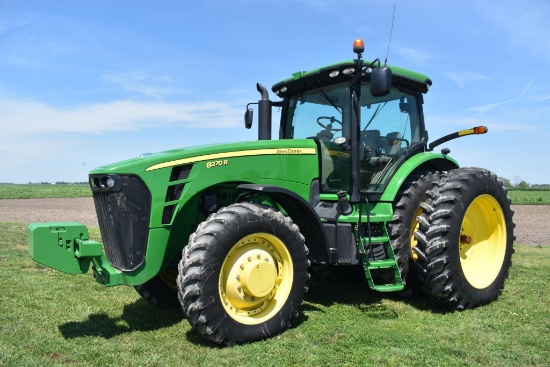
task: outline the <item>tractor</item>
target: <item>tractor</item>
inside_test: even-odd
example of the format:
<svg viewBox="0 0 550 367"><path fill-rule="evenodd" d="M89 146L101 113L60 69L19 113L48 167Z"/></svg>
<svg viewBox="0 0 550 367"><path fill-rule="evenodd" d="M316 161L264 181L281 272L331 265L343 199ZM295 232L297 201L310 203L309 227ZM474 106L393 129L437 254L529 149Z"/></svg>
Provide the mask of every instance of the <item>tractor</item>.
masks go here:
<svg viewBox="0 0 550 367"><path fill-rule="evenodd" d="M480 168L461 168L446 147L436 152L434 148L454 138L487 133L484 125L462 130L429 142L423 114L423 100L432 82L426 75L363 58L364 42L358 38L353 44L355 58L306 72L298 72L271 87L279 101L271 101L266 87L257 83L260 101L248 104L244 117L245 128L251 128L257 112L258 140L178 149L141 156L91 170L89 180L103 243L92 240L86 227L78 222L30 223L28 244L30 256L40 264L71 274L84 274L91 268L96 281L106 286L130 285L148 302L162 308L180 307L195 332L216 344L231 345L256 341L283 333L300 310L312 270L354 266L363 270L370 288L378 292L423 293L439 305L452 310L471 309L498 299L510 268L514 241L512 211L506 189L494 173ZM280 109L279 139L271 139L273 108Z"/></svg>

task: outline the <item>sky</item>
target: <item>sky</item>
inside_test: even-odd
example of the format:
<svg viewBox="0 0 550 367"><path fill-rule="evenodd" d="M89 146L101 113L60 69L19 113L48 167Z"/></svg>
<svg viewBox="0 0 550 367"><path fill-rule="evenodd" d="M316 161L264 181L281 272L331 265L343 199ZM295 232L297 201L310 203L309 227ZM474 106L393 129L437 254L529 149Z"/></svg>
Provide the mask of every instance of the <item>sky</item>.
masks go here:
<svg viewBox="0 0 550 367"><path fill-rule="evenodd" d="M356 37L365 40L365 59L386 58L388 63L428 75L434 83L424 98L425 121L431 141L449 133L479 125L488 126L489 134L464 137L444 144L461 165L487 168L513 183L550 184L550 4L547 0L423 1L322 0L138 1L0 0L0 182L86 182L88 171L96 167L148 153L182 147L257 139L256 125L247 131L242 120L247 103L260 99L255 87L257 81L268 87L298 71L308 70L354 58L352 47Z"/></svg>

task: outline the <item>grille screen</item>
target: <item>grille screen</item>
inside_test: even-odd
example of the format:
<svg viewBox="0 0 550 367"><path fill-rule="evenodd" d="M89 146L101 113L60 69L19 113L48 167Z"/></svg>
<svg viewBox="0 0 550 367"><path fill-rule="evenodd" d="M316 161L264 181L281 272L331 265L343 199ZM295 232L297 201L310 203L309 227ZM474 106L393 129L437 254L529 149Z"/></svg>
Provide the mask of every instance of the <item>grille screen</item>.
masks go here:
<svg viewBox="0 0 550 367"><path fill-rule="evenodd" d="M122 271L133 271L140 267L144 262L148 233L151 205L151 194L143 182L137 176L120 176L122 181L122 190L117 192L102 192L94 191L93 196L102 237L106 256L112 266Z"/></svg>

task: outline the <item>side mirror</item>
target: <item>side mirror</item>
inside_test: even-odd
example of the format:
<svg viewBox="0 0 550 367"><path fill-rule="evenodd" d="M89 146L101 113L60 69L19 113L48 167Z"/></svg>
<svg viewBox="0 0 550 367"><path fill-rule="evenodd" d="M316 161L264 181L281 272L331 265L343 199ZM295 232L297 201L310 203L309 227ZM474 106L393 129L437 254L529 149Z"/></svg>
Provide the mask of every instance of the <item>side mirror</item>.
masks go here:
<svg viewBox="0 0 550 367"><path fill-rule="evenodd" d="M253 121L253 110L252 108L248 108L244 116L245 128L249 129L252 127Z"/></svg>
<svg viewBox="0 0 550 367"><path fill-rule="evenodd" d="M375 97L380 97L388 95L391 89L392 76L392 72L390 68L386 66L378 67L373 69L371 73L370 84L370 93Z"/></svg>

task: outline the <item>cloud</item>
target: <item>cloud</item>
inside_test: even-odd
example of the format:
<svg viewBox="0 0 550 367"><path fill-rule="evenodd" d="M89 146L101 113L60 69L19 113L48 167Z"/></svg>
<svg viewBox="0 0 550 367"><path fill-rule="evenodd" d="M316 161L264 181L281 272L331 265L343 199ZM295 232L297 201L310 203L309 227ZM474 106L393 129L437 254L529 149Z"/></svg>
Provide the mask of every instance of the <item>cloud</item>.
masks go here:
<svg viewBox="0 0 550 367"><path fill-rule="evenodd" d="M0 36L4 36L16 30L29 24L30 22L30 17L27 15L13 15L9 16L10 17L4 16L0 16Z"/></svg>
<svg viewBox="0 0 550 367"><path fill-rule="evenodd" d="M550 94L544 94L542 95L532 96L530 99L537 102L545 101L550 100Z"/></svg>
<svg viewBox="0 0 550 367"><path fill-rule="evenodd" d="M514 103L513 102L515 101L513 99L507 100L500 102L489 104L477 106L466 109L466 111L476 111L480 113L484 113L494 109L495 108L501 105Z"/></svg>
<svg viewBox="0 0 550 367"><path fill-rule="evenodd" d="M475 126L487 126L490 132L508 133L527 132L527 133L540 130L536 123L531 120L531 116L525 114L524 118L517 118L517 116L510 116L505 118L490 116L484 116L483 118L467 117L456 115L427 115L426 118L429 124L430 133L432 129L436 131L435 136L446 134L454 130L459 130L471 128ZM508 103L513 102L510 99Z"/></svg>
<svg viewBox="0 0 550 367"><path fill-rule="evenodd" d="M173 78L167 75L155 75L138 71L134 71L120 74L109 74L103 75L101 79L105 82L119 87L128 92L136 93L151 98L158 100L162 100L166 96L183 92L183 90L173 87L174 83Z"/></svg>
<svg viewBox="0 0 550 367"><path fill-rule="evenodd" d="M471 82L478 81L488 80L491 78L481 73L469 71L465 71L461 72L448 72L444 74L459 86L462 87Z"/></svg>
<svg viewBox="0 0 550 367"><path fill-rule="evenodd" d="M124 100L84 105L73 108L60 108L41 103L30 101L23 101L0 97L0 116L2 116L2 128L0 132L0 138L5 139L19 136L66 133L85 133L100 134L117 131L133 131L175 123L182 124L188 127L213 128L229 128L241 125L242 110L227 103L210 102L184 103L142 102L143 101Z"/></svg>
<svg viewBox="0 0 550 367"><path fill-rule="evenodd" d="M208 101L193 103L168 103L153 101L118 100L110 102L81 105L77 107L63 108L33 101L22 101L0 95L0 114L2 121L0 136L0 182L34 182L48 180L82 181L88 169L111 162L125 159L147 151L151 152L179 146L189 146L226 141L232 134L241 138L252 135L250 131L242 132L242 107ZM175 138L173 131L187 132ZM192 127L197 132L188 132ZM81 164L86 161L87 167Z"/></svg>
<svg viewBox="0 0 550 367"><path fill-rule="evenodd" d="M410 61L417 64L424 64L437 57L430 53L417 48L408 47L406 46L402 46L397 44L392 46L392 51L402 56L405 60Z"/></svg>
<svg viewBox="0 0 550 367"><path fill-rule="evenodd" d="M477 1L476 4L481 14L497 27L502 30L502 36L512 47L527 50L531 53L550 61L550 28L548 20L548 14L550 14L550 3L545 0L507 0L509 1L499 2L497 6L494 2L481 1Z"/></svg>

